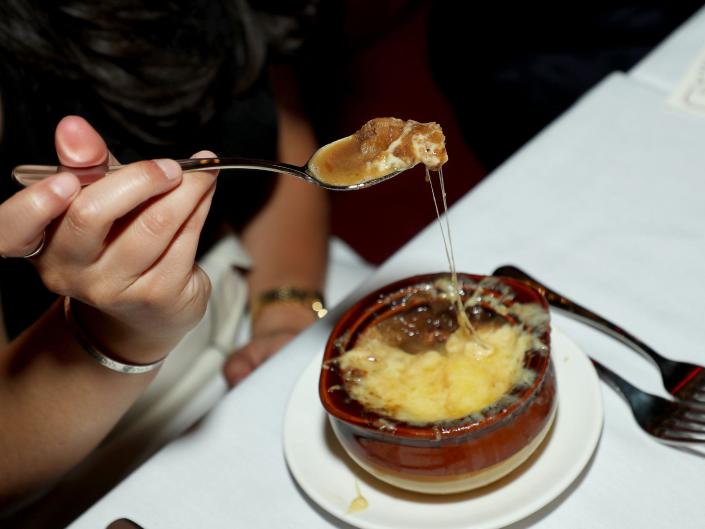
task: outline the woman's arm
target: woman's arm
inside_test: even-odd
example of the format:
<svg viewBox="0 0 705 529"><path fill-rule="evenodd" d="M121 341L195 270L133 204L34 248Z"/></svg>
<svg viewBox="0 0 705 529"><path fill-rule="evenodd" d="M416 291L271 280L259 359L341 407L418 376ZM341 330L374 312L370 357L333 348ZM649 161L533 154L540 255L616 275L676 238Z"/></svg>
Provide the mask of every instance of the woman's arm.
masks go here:
<svg viewBox="0 0 705 529"><path fill-rule="evenodd" d="M1 350L0 357L0 421L1 427L0 443L0 512L29 498L77 464L100 442L153 378L157 371L136 375L126 375L109 370L97 363L80 346L65 323L61 303L56 303L43 317L17 339ZM166 354L169 349L164 348L161 354ZM108 349L111 345L107 342L103 346Z"/></svg>
<svg viewBox="0 0 705 529"><path fill-rule="evenodd" d="M207 172L182 176L178 164L170 160L139 162L108 176L78 192L64 213L48 226L46 247L33 261L45 284L57 294L71 297L73 309L88 336L108 355L129 364L148 364L163 357L203 315L210 288L207 276L194 262L198 240L214 189L215 175ZM151 380L153 372L133 376L115 372L96 363L79 344L77 335L65 318L60 304L56 304L43 318L0 351L0 507L7 507L26 498L74 466L94 448ZM89 154L103 161L109 154L99 135L81 118L66 118L57 128L57 148L63 165L74 165Z"/></svg>
<svg viewBox="0 0 705 529"><path fill-rule="evenodd" d="M248 278L251 302L261 294L273 288L290 287L314 291L322 291L325 279L329 225L327 196L325 190L280 174L274 193L264 208L244 230L243 241L254 263ZM232 355L225 366L225 373L231 385L239 381L316 319L316 315L310 307L294 302L269 303L258 311L252 324L252 341L246 346ZM303 165L317 148L314 134L304 115L295 90L295 82L288 70L279 70L272 73L272 83L277 101L279 124L279 159L284 162Z"/></svg>

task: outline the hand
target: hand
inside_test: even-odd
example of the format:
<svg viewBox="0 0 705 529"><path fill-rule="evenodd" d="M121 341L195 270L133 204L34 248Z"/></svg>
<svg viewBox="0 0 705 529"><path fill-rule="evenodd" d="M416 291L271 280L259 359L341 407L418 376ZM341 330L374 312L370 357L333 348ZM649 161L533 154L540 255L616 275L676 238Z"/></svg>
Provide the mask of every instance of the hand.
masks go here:
<svg viewBox="0 0 705 529"><path fill-rule="evenodd" d="M203 315L210 290L210 283L205 273L195 263L196 247L215 187L216 174L211 172L192 173L182 177L181 169L172 159L134 163L82 189L70 204L65 213L48 231L45 250L33 261L49 290L81 302L73 304L88 332L112 353L131 362L148 364L167 353ZM61 121L56 132L57 151L62 165L87 167L103 162L110 155L102 138L82 118L70 117ZM214 156L204 151L198 156Z"/></svg>
<svg viewBox="0 0 705 529"><path fill-rule="evenodd" d="M233 386L245 378L260 365L294 338L304 329L317 319L314 312L308 307L297 303L282 302L268 305L262 308L252 326L252 339L247 345L231 354L224 366L224 374L230 386Z"/></svg>

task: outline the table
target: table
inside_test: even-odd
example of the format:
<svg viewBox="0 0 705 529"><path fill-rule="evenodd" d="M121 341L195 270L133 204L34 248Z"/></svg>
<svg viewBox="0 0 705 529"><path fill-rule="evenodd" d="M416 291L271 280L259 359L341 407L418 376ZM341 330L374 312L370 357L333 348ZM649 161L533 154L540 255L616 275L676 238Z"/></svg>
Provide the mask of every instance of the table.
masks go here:
<svg viewBox="0 0 705 529"><path fill-rule="evenodd" d="M676 55L680 70L705 44L705 11L700 12L681 30L629 74L613 73L460 201L450 211L458 269L485 274L502 264L514 263L587 306L616 321L668 356L705 364L705 118L672 109L665 101L677 80L668 58ZM74 523L73 528L100 528L124 515L150 529L206 526L210 529L238 527L328 528L349 526L315 506L298 487L288 471L282 450L282 424L289 395L300 373L320 351L335 318L355 298L394 279L421 272L447 269L438 226L432 224L376 271L363 286L230 393L197 428L164 448ZM530 527L544 528L701 527L705 518L705 460L703 456L662 446L638 430L624 401L603 384L605 414L602 438L589 465L568 490L534 515L511 526L515 529ZM665 395L654 367L618 342L556 314L552 320L585 351L648 391ZM462 168L449 165L445 173L448 187L462 175Z"/></svg>

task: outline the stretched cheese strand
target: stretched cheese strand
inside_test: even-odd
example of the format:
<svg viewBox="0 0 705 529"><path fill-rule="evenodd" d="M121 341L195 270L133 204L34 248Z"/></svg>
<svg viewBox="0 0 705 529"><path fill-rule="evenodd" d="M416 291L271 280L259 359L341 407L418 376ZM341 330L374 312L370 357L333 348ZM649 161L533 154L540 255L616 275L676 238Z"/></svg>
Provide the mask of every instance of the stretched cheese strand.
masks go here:
<svg viewBox="0 0 705 529"><path fill-rule="evenodd" d="M458 280L451 234L447 202L447 196L445 190L442 166L438 170L439 183L445 218L445 228L441 219L440 209L438 203L430 171L426 166L426 180L430 186L433 200L438 222L451 275L451 286L453 291L450 293L451 299L455 306L459 328L463 330L469 338L481 345L485 351L489 348L480 338L468 318L461 297L460 286Z"/></svg>

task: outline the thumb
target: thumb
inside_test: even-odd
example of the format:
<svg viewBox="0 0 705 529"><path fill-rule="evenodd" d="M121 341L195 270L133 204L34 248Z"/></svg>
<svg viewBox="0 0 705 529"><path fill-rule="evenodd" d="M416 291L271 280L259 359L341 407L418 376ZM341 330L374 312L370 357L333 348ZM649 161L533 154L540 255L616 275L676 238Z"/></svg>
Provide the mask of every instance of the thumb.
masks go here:
<svg viewBox="0 0 705 529"><path fill-rule="evenodd" d="M106 162L111 163L117 163L110 153L105 142L98 132L83 118L79 116L66 116L58 123L55 134L55 145L60 164L66 167L83 168L97 166Z"/></svg>

